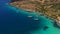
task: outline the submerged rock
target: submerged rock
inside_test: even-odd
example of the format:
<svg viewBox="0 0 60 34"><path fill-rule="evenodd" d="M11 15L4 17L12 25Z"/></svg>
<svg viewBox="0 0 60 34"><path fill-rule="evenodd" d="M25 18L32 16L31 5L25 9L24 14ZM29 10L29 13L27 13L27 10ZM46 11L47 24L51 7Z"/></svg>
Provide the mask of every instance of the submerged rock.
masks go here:
<svg viewBox="0 0 60 34"><path fill-rule="evenodd" d="M42 29L45 31L50 27L46 26Z"/></svg>

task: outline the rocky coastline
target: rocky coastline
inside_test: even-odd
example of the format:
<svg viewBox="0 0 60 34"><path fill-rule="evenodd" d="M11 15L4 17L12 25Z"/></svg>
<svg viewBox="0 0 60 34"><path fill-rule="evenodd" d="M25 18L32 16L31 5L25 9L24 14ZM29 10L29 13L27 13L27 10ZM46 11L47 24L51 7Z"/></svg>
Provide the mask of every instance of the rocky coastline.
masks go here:
<svg viewBox="0 0 60 34"><path fill-rule="evenodd" d="M29 12L36 12L41 13L45 16L46 16L54 21L54 26L60 28L60 0L55 0L51 2L50 0L47 1L43 0L42 1L38 0L12 0L9 4L18 8L21 8L28 11Z"/></svg>

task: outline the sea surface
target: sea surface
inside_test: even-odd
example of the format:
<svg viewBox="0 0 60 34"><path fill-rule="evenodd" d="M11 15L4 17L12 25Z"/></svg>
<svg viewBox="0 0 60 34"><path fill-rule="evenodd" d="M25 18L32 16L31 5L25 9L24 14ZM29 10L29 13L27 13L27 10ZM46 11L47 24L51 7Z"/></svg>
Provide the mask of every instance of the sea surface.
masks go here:
<svg viewBox="0 0 60 34"><path fill-rule="evenodd" d="M51 19L47 18L47 17L35 12L28 12L25 10L16 8L16 7L8 5L7 3L8 3L12 0L0 0L0 34L60 34L60 28L54 27L54 24L52 23L54 23ZM33 19L38 18L40 20L37 21ZM29 16L32 16L32 18L27 17Z"/></svg>

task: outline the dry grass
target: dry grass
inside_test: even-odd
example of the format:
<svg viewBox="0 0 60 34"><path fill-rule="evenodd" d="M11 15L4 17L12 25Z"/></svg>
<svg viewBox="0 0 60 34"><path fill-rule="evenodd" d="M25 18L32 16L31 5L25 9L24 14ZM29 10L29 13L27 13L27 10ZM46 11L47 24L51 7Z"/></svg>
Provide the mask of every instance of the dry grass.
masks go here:
<svg viewBox="0 0 60 34"><path fill-rule="evenodd" d="M59 18L60 14L60 6L59 2L49 2L51 1L47 2L42 1L43 3L40 2L40 0L31 0L29 1L19 1L10 3L10 5L17 6L15 7L21 8L28 11L32 11L39 12L48 16L52 18L57 19L58 16Z"/></svg>

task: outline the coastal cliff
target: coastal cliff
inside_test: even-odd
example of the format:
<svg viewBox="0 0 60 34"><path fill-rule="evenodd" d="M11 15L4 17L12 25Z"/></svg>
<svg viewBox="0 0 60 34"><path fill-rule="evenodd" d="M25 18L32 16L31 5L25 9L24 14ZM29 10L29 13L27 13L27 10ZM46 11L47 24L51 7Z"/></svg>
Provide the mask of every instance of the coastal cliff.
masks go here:
<svg viewBox="0 0 60 34"><path fill-rule="evenodd" d="M32 12L37 12L41 13L50 18L59 22L57 23L60 23L60 0L10 0L13 1L9 3L9 4L18 8L19 8Z"/></svg>

